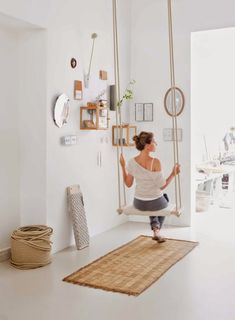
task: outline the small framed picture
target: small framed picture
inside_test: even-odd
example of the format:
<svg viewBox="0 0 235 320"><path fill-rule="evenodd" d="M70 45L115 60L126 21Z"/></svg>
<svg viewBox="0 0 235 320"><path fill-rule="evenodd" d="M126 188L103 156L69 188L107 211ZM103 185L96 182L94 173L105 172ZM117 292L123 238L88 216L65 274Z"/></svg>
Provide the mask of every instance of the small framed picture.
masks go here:
<svg viewBox="0 0 235 320"><path fill-rule="evenodd" d="M135 121L144 121L144 104L142 103L135 103Z"/></svg>
<svg viewBox="0 0 235 320"><path fill-rule="evenodd" d="M182 137L183 133L182 132L182 128L177 128L177 132L175 128L175 132L172 128L163 128L163 140L166 141L176 141L176 137L178 141L182 141Z"/></svg>
<svg viewBox="0 0 235 320"><path fill-rule="evenodd" d="M82 81L78 80L75 80L74 83L74 100L82 100Z"/></svg>
<svg viewBox="0 0 235 320"><path fill-rule="evenodd" d="M153 121L153 103L144 103L144 121Z"/></svg>
<svg viewBox="0 0 235 320"><path fill-rule="evenodd" d="M99 74L99 78L102 80L107 80L108 78L108 76L107 71L101 70L100 70Z"/></svg>

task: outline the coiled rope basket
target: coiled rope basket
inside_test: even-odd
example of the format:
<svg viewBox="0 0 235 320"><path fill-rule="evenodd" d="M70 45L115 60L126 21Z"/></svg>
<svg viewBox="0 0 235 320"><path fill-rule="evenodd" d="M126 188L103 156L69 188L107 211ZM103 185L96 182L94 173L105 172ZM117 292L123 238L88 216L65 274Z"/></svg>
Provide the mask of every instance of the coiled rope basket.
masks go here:
<svg viewBox="0 0 235 320"><path fill-rule="evenodd" d="M11 236L11 264L15 267L21 269L31 269L41 267L51 263L51 244L50 237L53 233L53 229L47 226L43 225L30 225L28 226L20 227L14 231Z"/></svg>

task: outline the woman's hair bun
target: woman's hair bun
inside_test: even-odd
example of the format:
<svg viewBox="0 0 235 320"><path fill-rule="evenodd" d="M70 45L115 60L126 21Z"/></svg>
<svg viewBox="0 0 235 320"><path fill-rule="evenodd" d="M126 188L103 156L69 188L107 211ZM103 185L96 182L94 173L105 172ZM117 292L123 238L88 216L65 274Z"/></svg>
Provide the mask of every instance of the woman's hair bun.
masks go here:
<svg viewBox="0 0 235 320"><path fill-rule="evenodd" d="M152 132L148 132L142 131L139 135L135 135L133 138L133 140L135 143L137 150L142 151L144 148L146 144L151 144L153 138L153 134Z"/></svg>
<svg viewBox="0 0 235 320"><path fill-rule="evenodd" d="M133 136L132 140L133 138L133 141L137 142L136 143L140 141L140 139L138 135L134 135L136 136Z"/></svg>

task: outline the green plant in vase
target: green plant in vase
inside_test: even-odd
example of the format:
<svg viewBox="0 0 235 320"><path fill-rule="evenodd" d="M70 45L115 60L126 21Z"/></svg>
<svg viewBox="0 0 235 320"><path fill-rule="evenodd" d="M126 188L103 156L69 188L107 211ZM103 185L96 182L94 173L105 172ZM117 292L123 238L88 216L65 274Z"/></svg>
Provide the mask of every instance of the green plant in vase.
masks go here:
<svg viewBox="0 0 235 320"><path fill-rule="evenodd" d="M131 80L128 84L121 99L117 102L117 106L120 108L124 102L125 100L129 100L133 99L133 94L134 96L133 92L132 87L136 82L135 80Z"/></svg>

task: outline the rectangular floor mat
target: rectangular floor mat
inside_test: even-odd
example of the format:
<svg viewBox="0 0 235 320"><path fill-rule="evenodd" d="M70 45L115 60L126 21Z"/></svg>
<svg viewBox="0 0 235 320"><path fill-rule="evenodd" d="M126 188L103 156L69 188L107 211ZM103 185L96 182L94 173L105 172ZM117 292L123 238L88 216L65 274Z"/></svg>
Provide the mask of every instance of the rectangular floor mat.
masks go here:
<svg viewBox="0 0 235 320"><path fill-rule="evenodd" d="M170 239L163 243L158 243L148 236L141 235L135 239L103 256L78 270L62 280L70 283L97 288L109 291L124 293L130 295L137 296L157 280L171 267L191 251L199 243L195 242L182 240Z"/></svg>

